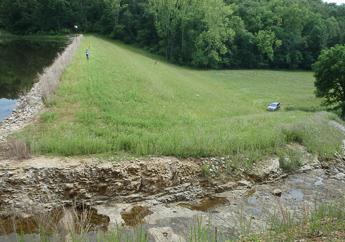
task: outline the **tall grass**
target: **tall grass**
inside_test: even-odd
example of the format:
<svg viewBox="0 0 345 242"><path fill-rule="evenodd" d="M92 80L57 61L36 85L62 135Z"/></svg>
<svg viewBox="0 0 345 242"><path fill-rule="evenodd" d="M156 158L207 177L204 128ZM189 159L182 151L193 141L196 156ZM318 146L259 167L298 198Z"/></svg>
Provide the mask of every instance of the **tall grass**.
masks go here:
<svg viewBox="0 0 345 242"><path fill-rule="evenodd" d="M264 234L257 237L265 241L297 241L305 239L308 241L344 241L345 237L345 216L344 201L327 203L314 207L316 208L310 212L306 211L303 217L299 219L293 216L294 215L286 211L282 220L276 217L272 221L269 231Z"/></svg>
<svg viewBox="0 0 345 242"><path fill-rule="evenodd" d="M289 142L300 142L312 152L324 157L330 157L340 149L341 141L344 137L327 124L331 115L317 112L309 112L320 105L321 100L314 97L313 75L309 72L262 71L253 70L237 71L202 71L183 68L166 63L140 50L115 42L91 36L85 36L72 63L66 70L62 77L62 82L50 103L49 109L42 115L39 123L28 128L22 135L30 145L33 152L43 154L78 155L108 153L115 154L124 152L134 155L170 155L183 157L198 156L216 156L244 154L251 159L256 159L275 152ZM267 104L272 101L281 101L283 109L275 113L268 113L265 109ZM84 52L87 47L91 50L90 62L85 59Z"/></svg>
<svg viewBox="0 0 345 242"><path fill-rule="evenodd" d="M256 233L249 229L238 231L237 238L231 238L215 235L220 233L211 229L210 226L205 226L198 222L191 231L191 237L188 241L192 242L221 241L257 242L270 241L282 242L305 241L345 241L345 213L344 200L316 205L312 210L305 208L303 214L298 215L293 213L280 202L278 201L279 209L276 214L272 215L271 220L263 231ZM213 239L218 237L218 240Z"/></svg>
<svg viewBox="0 0 345 242"><path fill-rule="evenodd" d="M26 159L30 158L31 154L29 148L25 142L21 140L13 139L14 140L9 140L5 145L4 151L5 155L6 158L11 159L20 159L18 160ZM1 146L0 148L1 150Z"/></svg>
<svg viewBox="0 0 345 242"><path fill-rule="evenodd" d="M118 227L116 228L111 230L104 233L101 233L103 232L97 234L97 241L102 242L149 242L148 234L147 233L144 229L143 227L133 228L135 229L125 230L124 228Z"/></svg>
<svg viewBox="0 0 345 242"><path fill-rule="evenodd" d="M214 230L210 225L209 227L205 227L202 223L201 219L198 219L196 223L191 229L189 240L191 242L217 242L219 238L218 237L218 233L216 227Z"/></svg>
<svg viewBox="0 0 345 242"><path fill-rule="evenodd" d="M280 203L280 211L276 214L272 216L272 219L266 230L256 234L248 230L237 231L237 236L230 238L222 231L209 224L205 226L201 219L197 219L191 226L189 235L185 239L189 242L208 242L239 241L243 242L266 241L340 241L344 241L345 237L345 212L344 201L329 203L318 205L311 211L306 209L302 217L293 214ZM81 242L95 241L102 242L148 242L150 237L143 226L135 228L124 228L118 226L107 231L90 231L91 227L87 212L81 215L72 209L65 210L63 218L57 224L54 217L42 217L37 222L40 228L37 234L35 241L41 242L56 241ZM26 235L22 233L17 233L17 242L26 241Z"/></svg>
<svg viewBox="0 0 345 242"><path fill-rule="evenodd" d="M6 228L0 227L0 239L7 239L5 234L10 232L8 239L11 238L19 242L29 241L46 242L56 241L73 242L92 242L96 241L103 242L148 242L148 235L146 231L143 227L129 228L125 228L118 226L107 231L101 229L94 224L92 220L92 212L85 208L82 212L79 208L71 207L45 214L36 214L25 219L21 218L15 215L10 220L6 221L13 224L6 224Z"/></svg>
<svg viewBox="0 0 345 242"><path fill-rule="evenodd" d="M70 64L75 53L80 44L81 36L73 38L72 42L68 46L63 52L58 54L52 65L44 69L42 74L39 75L38 89L42 98L45 103L48 103L52 95L55 91L60 81L61 76L68 65Z"/></svg>

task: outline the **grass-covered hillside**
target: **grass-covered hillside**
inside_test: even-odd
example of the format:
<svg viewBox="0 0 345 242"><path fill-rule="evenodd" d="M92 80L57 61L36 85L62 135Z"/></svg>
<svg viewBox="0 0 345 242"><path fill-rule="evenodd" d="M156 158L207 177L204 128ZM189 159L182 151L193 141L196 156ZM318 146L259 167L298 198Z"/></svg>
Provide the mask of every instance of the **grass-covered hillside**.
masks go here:
<svg viewBox="0 0 345 242"><path fill-rule="evenodd" d="M327 123L336 116L323 112L319 112L321 100L315 98L312 72L297 72L254 70L220 70L206 71L189 69L169 64L140 50L115 42L92 36L85 36L72 64L64 73L60 87L45 111L37 122L26 129L22 134L34 152L65 155L108 154L128 153L132 155L169 155L189 157L235 155L242 154L251 158L257 158L265 154L271 154L276 152L287 143L298 142L306 146L310 151L325 156L331 156L340 146L342 135ZM274 100L282 103L282 110L275 113L266 112L266 105ZM90 46L91 58L87 63L84 50Z"/></svg>

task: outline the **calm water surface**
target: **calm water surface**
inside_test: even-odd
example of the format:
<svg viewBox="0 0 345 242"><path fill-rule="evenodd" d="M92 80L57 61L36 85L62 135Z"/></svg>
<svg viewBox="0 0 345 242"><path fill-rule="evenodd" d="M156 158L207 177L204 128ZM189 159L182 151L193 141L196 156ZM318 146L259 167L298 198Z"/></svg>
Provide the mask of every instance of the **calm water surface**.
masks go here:
<svg viewBox="0 0 345 242"><path fill-rule="evenodd" d="M47 66L51 65L56 55L64 49L68 42L68 38L41 38L35 37L35 39L27 39L19 38L15 39L6 38L0 39L0 122L10 115L16 104L16 100L21 95L30 89L37 78L37 73L41 72Z"/></svg>
<svg viewBox="0 0 345 242"><path fill-rule="evenodd" d="M11 114L13 109L14 109L16 104L16 100L7 99L3 98L1 98L0 101L0 121L1 121L7 117Z"/></svg>

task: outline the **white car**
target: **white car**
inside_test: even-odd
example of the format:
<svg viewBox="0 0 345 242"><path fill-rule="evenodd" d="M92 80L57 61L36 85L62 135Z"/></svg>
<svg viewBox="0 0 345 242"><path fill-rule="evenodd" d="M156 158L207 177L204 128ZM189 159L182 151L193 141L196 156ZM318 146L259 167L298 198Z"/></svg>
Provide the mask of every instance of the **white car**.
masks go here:
<svg viewBox="0 0 345 242"><path fill-rule="evenodd" d="M272 112L277 111L281 108L281 104L278 102L274 102L270 104L269 104L267 108L267 111L271 111Z"/></svg>

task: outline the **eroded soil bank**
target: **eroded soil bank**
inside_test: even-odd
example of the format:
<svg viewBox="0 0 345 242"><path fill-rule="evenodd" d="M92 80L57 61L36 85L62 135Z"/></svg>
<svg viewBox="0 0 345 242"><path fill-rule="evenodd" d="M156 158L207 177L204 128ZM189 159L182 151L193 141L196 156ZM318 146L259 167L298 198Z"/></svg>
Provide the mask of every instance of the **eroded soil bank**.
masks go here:
<svg viewBox="0 0 345 242"><path fill-rule="evenodd" d="M96 210L98 215L109 219L109 228L116 225L135 226L142 224L149 232L151 241L186 241L192 227L198 219L215 227L228 238L250 230L260 231L268 225L273 215L282 216L288 212L297 217L301 217L314 208L316 204L342 199L345 191L345 161L339 158L336 162L320 162L313 156L306 153L305 161L301 169L292 175L285 174L279 167L279 158L273 158L259 163L247 171L225 169L225 159L193 160L182 160L170 157L153 158L115 163L102 161L95 159L78 159L37 157L24 161L1 161L0 166L0 204L2 220L12 214L28 218L39 211L48 212L60 207L76 204L90 207ZM207 177L203 176L202 168L206 161L215 173ZM2 238L9 236L3 233Z"/></svg>

